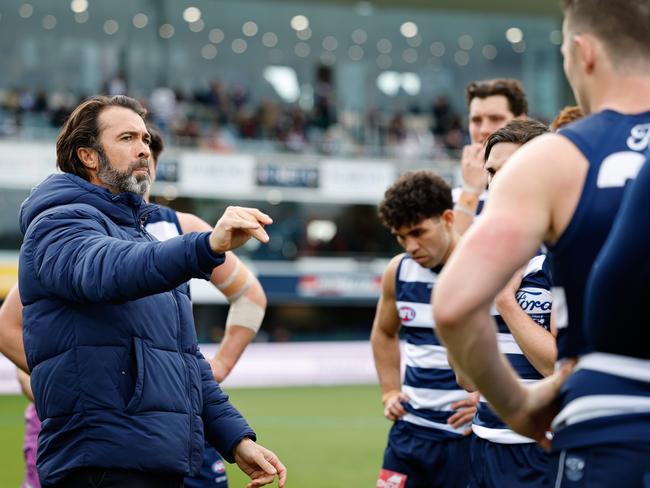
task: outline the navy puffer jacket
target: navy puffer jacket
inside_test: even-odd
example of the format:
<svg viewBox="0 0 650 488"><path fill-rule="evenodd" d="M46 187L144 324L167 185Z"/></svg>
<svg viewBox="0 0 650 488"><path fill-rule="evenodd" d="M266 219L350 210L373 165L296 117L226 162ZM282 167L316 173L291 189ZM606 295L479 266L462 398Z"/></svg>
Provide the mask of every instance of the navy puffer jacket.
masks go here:
<svg viewBox="0 0 650 488"><path fill-rule="evenodd" d="M115 195L72 174L53 174L33 190L21 207L20 222L24 240L20 253L19 284L23 306L24 341L37 411L42 422L38 450L37 467L44 487L59 481L73 469L81 467L102 467L193 475L201 465L204 435L231 463L233 447L243 438L256 436L213 379L209 365L198 349L187 283L193 277L208 279L213 268L223 262L223 255L215 255L209 247L208 233L191 233L162 242L154 241L142 228L148 214L157 208L131 192Z"/></svg>

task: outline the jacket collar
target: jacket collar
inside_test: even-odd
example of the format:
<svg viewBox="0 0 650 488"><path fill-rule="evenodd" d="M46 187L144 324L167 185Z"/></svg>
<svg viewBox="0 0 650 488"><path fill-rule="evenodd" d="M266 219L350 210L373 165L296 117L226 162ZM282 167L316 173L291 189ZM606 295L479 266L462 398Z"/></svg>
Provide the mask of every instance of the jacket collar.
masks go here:
<svg viewBox="0 0 650 488"><path fill-rule="evenodd" d="M21 228L24 233L35 217L44 211L55 206L78 203L87 204L96 208L110 218L114 223L124 226L138 225L147 215L155 210L157 206L146 203L142 197L134 193L126 192L114 195L107 189L91 183L80 177L67 173L52 174L33 189L29 197L23 203L20 214Z"/></svg>

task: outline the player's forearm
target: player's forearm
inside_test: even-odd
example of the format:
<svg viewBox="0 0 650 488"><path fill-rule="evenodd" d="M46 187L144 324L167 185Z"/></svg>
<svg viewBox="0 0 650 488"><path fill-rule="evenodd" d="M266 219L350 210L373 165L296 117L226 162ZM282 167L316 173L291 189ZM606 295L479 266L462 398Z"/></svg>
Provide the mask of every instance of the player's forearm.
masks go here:
<svg viewBox="0 0 650 488"><path fill-rule="evenodd" d="M249 328L236 325L227 326L225 333L218 350L213 358L213 362L219 363L223 368L223 372L219 375L223 377L215 378L221 382L232 370L248 345L252 341L255 336L255 332Z"/></svg>
<svg viewBox="0 0 650 488"><path fill-rule="evenodd" d="M517 343L526 357L537 371L545 377L553 373L557 354L556 342L552 334L533 321L527 313L522 310L517 301L513 299L505 303L498 303L497 308L501 316L504 320Z"/></svg>
<svg viewBox="0 0 650 488"><path fill-rule="evenodd" d="M22 328L17 328L7 327L3 324L0 328L0 352L5 356L21 370L28 374L29 374L29 369L27 363L22 334Z"/></svg>
<svg viewBox="0 0 650 488"><path fill-rule="evenodd" d="M396 334L393 336L385 334L383 331L373 330L371 337L371 341L376 369L382 394L385 394L392 391L398 391L401 389L400 368L400 359L399 336Z"/></svg>
<svg viewBox="0 0 650 488"><path fill-rule="evenodd" d="M470 214L470 210L467 209L456 204L454 207L454 212L455 216L454 227L456 231L459 235L463 235L469 228L472 224L474 220L474 216Z"/></svg>
<svg viewBox="0 0 650 488"><path fill-rule="evenodd" d="M472 224L478 208L479 196L473 192L462 191L457 202L454 204L454 212L455 216L454 227L457 232L462 236Z"/></svg>
<svg viewBox="0 0 650 488"><path fill-rule="evenodd" d="M24 347L22 331L22 308L17 283L12 288L6 297L4 302L0 308L0 352L3 354L19 368L24 372L29 373Z"/></svg>
<svg viewBox="0 0 650 488"><path fill-rule="evenodd" d="M487 309L482 309L473 313L467 313L452 322L448 322L444 319L437 319L437 331L447 348L453 364L461 370L462 374L466 375L492 405L498 414L505 416L516 410L522 401L523 395L522 387L515 373L503 355L499 354L496 336L494 332L494 324Z"/></svg>
<svg viewBox="0 0 650 488"><path fill-rule="evenodd" d="M17 370L17 378L20 386L23 393L30 401L34 402L33 393L31 387L30 376L25 372L21 370Z"/></svg>

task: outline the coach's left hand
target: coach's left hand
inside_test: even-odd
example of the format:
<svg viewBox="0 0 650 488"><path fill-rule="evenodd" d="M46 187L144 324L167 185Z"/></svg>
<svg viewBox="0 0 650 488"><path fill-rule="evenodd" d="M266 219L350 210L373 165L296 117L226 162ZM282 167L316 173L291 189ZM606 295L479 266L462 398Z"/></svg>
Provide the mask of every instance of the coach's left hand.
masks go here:
<svg viewBox="0 0 650 488"><path fill-rule="evenodd" d="M263 486L273 482L277 474L279 479L278 484L280 488L284 487L287 475L287 469L273 452L256 443L248 438L244 438L236 447L234 451L235 460L240 469L250 477L252 481L248 484L246 488L254 488Z"/></svg>

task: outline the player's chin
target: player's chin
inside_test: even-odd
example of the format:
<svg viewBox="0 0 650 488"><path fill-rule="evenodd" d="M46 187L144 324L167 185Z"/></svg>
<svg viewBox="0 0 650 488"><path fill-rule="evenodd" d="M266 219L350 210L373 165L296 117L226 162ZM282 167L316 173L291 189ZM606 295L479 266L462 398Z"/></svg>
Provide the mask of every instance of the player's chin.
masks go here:
<svg viewBox="0 0 650 488"><path fill-rule="evenodd" d="M436 266L435 260L434 260L427 256L421 256L416 257L413 257L414 261L419 265L425 268L432 268Z"/></svg>

